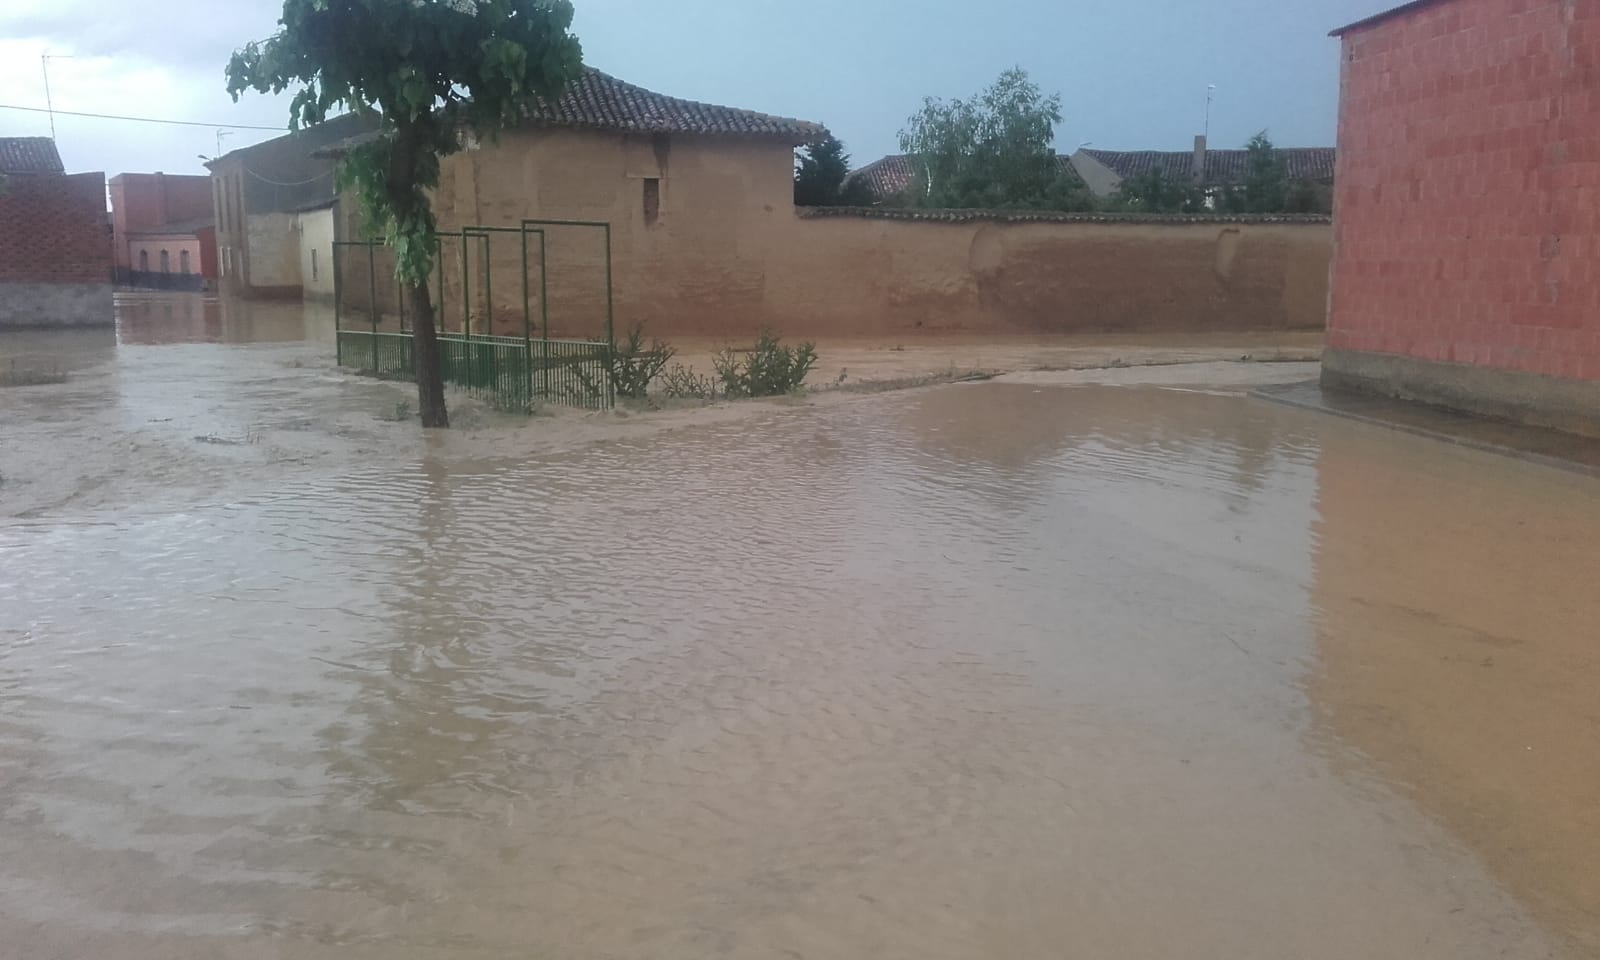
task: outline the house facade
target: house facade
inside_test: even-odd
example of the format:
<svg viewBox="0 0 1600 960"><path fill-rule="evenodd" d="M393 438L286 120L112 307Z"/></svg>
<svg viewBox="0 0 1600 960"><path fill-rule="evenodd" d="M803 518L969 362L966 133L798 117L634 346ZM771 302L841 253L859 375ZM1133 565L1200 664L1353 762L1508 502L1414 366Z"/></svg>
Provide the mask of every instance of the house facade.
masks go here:
<svg viewBox="0 0 1600 960"><path fill-rule="evenodd" d="M316 155L321 148L373 128L373 121L354 115L346 115L248 147L237 149L208 162L220 288L225 294L249 298L300 299L308 293L331 296L331 277L322 278L321 264L332 262L332 206L337 203L336 158ZM313 238L324 237L327 244L316 253L318 279L310 278L311 253L303 247L308 224Z"/></svg>
<svg viewBox="0 0 1600 960"><path fill-rule="evenodd" d="M108 184L113 230L113 252L117 283L138 287L165 289L198 290L214 287L217 273L211 178L203 176L155 174L122 173L111 178Z"/></svg>
<svg viewBox="0 0 1600 960"><path fill-rule="evenodd" d="M112 255L103 173L66 174L54 142L47 137L0 138L0 175L5 181L0 193L0 327L105 325L112 324Z"/></svg>
<svg viewBox="0 0 1600 960"><path fill-rule="evenodd" d="M1600 435L1600 270L1600 101L1593 76L1600 59L1600 4L1565 0L1422 0L1337 30L1343 49L1335 239L1324 382Z"/></svg>

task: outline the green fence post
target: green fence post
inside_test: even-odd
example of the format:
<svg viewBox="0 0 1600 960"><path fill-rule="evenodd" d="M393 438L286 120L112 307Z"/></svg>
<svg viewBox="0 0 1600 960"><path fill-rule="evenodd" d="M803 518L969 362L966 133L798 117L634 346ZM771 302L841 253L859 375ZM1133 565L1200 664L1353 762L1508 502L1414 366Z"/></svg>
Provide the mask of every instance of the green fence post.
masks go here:
<svg viewBox="0 0 1600 960"><path fill-rule="evenodd" d="M367 246L369 257L369 313L371 325L371 341L372 367L374 374L379 373L378 348L378 330L379 326L378 309L376 296L375 241L368 241Z"/></svg>
<svg viewBox="0 0 1600 960"><path fill-rule="evenodd" d="M467 235L464 229L461 234L461 262L463 293L464 323L464 335L466 339L471 340L470 289L470 274L468 262L468 244Z"/></svg>
<svg viewBox="0 0 1600 960"><path fill-rule="evenodd" d="M342 348L341 313L342 288L340 262L340 244L336 242L332 245L335 298L336 366L343 367Z"/></svg>
<svg viewBox="0 0 1600 960"><path fill-rule="evenodd" d="M523 225L519 227L521 255L521 286L523 310L523 336L525 392L524 405L527 410L532 411L533 382L531 344L531 311L529 300L527 226Z"/></svg>

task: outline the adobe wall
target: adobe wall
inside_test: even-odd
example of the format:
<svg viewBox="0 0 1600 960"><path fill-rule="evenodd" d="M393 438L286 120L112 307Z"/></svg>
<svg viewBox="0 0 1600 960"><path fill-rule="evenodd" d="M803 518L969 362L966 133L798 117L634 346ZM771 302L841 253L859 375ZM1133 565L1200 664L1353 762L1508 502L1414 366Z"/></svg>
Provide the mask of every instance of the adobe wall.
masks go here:
<svg viewBox="0 0 1600 960"><path fill-rule="evenodd" d="M1592 266L1600 248L1600 115L1593 79L1600 66L1600 5L1552 0L1459 0L1409 11L1345 35L1343 49L1333 277L1325 380L1562 427L1600 432L1600 275Z"/></svg>
<svg viewBox="0 0 1600 960"><path fill-rule="evenodd" d="M649 336L752 336L766 325L793 336L1120 331L1182 331L1321 328L1332 230L1326 222L1089 222L1021 216L958 220L893 218L879 214L811 215L792 207L792 152L782 143L732 139L668 139L564 130L507 133L496 146L463 152L445 161L435 207L443 230L483 224L516 227L524 217L605 221L611 223L617 331L644 320ZM491 304L483 282L487 270L496 333L520 334L523 321L521 238L515 232L467 242L449 240L442 257L445 326L456 330L469 309L480 332ZM605 321L603 234L595 229L546 227L550 329L555 336L599 336ZM363 311L367 293L365 264L349 254L341 259L350 309ZM530 235L532 322L538 328L537 235ZM380 278L380 305L386 310L392 295Z"/></svg>
<svg viewBox="0 0 1600 960"><path fill-rule="evenodd" d="M1325 224L1255 224L996 223L797 216L792 205L791 155L786 146L747 140L655 140L609 134L545 131L507 136L498 147L453 157L440 188L443 224L516 224L523 216L605 220L612 222L618 328L643 320L652 335L749 335L770 324L792 335L903 334L917 331L1042 332L1315 328L1322 325L1331 229ZM552 328L569 336L597 332L603 321L603 262L596 232L552 227L547 235ZM520 250L508 239L489 241L497 317L520 327ZM459 253L445 256L451 308L459 296ZM659 205L653 219L645 208L645 179L659 177ZM468 249L469 277L479 273L475 244Z"/></svg>

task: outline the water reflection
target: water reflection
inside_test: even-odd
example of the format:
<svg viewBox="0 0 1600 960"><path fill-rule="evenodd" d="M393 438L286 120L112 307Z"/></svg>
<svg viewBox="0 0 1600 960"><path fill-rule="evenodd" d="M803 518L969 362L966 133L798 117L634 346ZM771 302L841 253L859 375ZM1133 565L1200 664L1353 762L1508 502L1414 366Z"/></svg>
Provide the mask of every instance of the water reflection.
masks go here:
<svg viewBox="0 0 1600 960"><path fill-rule="evenodd" d="M1331 733L1377 763L1375 772L1401 786L1472 845L1499 875L1582 942L1590 955L1600 955L1600 659L1596 655L1600 626L1600 560L1600 485L1589 479L1411 437L1338 423L1325 429L1318 464L1318 540L1314 597L1319 621L1318 666L1310 686Z"/></svg>
<svg viewBox="0 0 1600 960"><path fill-rule="evenodd" d="M110 523L0 526L0 592L11 620L0 638L0 940L23 955L213 956L379 957L1050 956L1068 943L1087 956L1477 957L1558 954L1559 947L1453 843L1391 790L1337 777L1302 687L1328 625L1312 605L1324 420L1235 397L1136 389L1056 390L989 384L807 409L519 461L374 452L368 468L215 506L143 513ZM237 405L280 402L244 383Z"/></svg>
<svg viewBox="0 0 1600 960"><path fill-rule="evenodd" d="M307 340L332 341L333 313L331 306L312 301L301 302L250 301L199 293L166 293L158 294L119 294L115 304L117 339L121 344L148 345L183 343L257 343Z"/></svg>

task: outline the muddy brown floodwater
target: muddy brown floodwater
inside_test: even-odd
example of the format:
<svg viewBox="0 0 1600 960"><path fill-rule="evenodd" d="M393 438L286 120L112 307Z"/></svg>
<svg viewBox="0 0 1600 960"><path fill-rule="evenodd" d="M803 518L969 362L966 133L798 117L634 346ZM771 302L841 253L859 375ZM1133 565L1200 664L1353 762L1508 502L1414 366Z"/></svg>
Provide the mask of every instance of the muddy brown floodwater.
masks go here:
<svg viewBox="0 0 1600 960"><path fill-rule="evenodd" d="M1575 958L1600 956L1600 565L1600 481L1249 398L1245 384L1311 372L1230 365L1066 375L644 416L549 416L514 422L464 411L471 428L434 438L383 418L405 391L340 375L289 326L281 344L230 345L228 319L188 337L125 334L102 343L34 335L26 351L76 357L67 383L0 391L0 472L0 590L0 956L157 958L864 957Z"/></svg>

